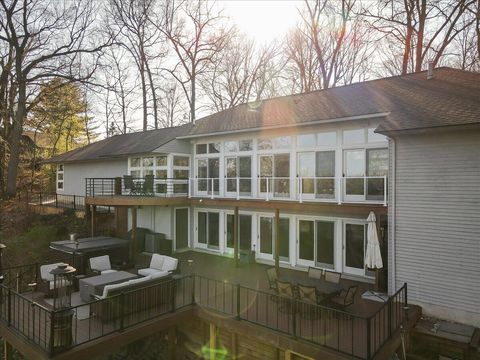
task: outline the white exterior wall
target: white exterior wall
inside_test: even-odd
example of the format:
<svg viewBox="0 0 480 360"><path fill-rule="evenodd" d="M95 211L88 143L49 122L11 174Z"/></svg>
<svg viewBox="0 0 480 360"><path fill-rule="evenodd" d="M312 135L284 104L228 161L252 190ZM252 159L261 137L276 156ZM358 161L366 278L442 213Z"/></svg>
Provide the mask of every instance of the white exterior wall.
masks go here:
<svg viewBox="0 0 480 360"><path fill-rule="evenodd" d="M395 138L395 204L390 200L390 214L395 213L394 238L390 250L390 269L395 269L395 275L391 270L390 281L390 291L397 289L404 283L408 283L408 296L410 302L421 305L427 315L469 324L480 326L480 130L471 131L402 136ZM389 228L393 231L393 217L389 216Z"/></svg>
<svg viewBox="0 0 480 360"><path fill-rule="evenodd" d="M99 178L106 177L120 177L127 174L127 159L112 159L104 161L96 161L81 163L64 163L64 189L57 189L58 194L74 195L85 196L85 178L90 178L95 177Z"/></svg>

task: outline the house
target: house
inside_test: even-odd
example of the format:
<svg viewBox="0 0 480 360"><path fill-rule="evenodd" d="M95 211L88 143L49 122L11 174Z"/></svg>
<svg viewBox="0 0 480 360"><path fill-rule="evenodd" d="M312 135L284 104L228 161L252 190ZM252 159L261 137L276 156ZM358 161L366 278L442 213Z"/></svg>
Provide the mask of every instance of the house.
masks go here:
<svg viewBox="0 0 480 360"><path fill-rule="evenodd" d="M85 178L95 182L95 197L101 195L101 178L115 178L128 174L135 178L154 175L156 184L153 198L146 197L151 205L143 205L145 196L127 200L129 205L138 205L137 226L149 228L174 240L174 249L191 248L223 255L232 254L234 208L239 207L240 249L254 251L257 261L274 263L274 211L280 210L280 265L301 269L314 266L335 270L348 277L367 282L373 281L373 273L364 268L364 258L366 217L371 210L377 213L388 267L388 289L391 294L405 282L409 284L410 301L422 305L424 313L480 326L480 313L477 300L480 296L480 244L478 236L480 228L480 74L438 67L430 79L425 72L370 81L331 89L266 100L258 104L246 104L208 116L189 125L112 137L50 159L57 167L57 193L85 195ZM166 183L175 180L177 189L170 194L170 200L177 197L188 198L181 207L168 207L162 204ZM96 204L108 205L110 200L100 196ZM129 212L128 229L133 221Z"/></svg>
<svg viewBox="0 0 480 360"><path fill-rule="evenodd" d="M115 136L49 159L57 168L57 193L85 196L90 209L94 233L96 207L113 206L116 210L118 235L138 227L147 228L172 240L175 252L190 250L238 259L249 260L300 271L315 267L340 272L345 279L372 285L376 280L391 296L407 282L409 303L421 305L423 314L480 327L480 237L480 74L446 68L432 70L241 105L200 119L194 123L177 127ZM365 267L367 216L372 210L376 215L384 266L379 275Z"/></svg>

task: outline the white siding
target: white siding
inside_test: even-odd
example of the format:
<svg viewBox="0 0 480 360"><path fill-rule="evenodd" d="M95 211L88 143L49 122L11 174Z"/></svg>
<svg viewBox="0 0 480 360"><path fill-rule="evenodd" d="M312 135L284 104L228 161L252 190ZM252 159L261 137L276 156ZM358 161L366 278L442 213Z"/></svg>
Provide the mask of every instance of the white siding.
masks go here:
<svg viewBox="0 0 480 360"><path fill-rule="evenodd" d="M96 161L81 163L68 163L64 164L64 189L56 191L60 194L76 195L85 196L85 178L98 177L96 178L107 177L115 177L127 174L127 159L118 159L120 160Z"/></svg>
<svg viewBox="0 0 480 360"><path fill-rule="evenodd" d="M410 301L421 304L427 314L480 326L480 135L480 131L467 131L425 135L403 136L396 138L395 222L395 259L396 267L395 282L396 288L400 287L404 282L408 283L408 293Z"/></svg>

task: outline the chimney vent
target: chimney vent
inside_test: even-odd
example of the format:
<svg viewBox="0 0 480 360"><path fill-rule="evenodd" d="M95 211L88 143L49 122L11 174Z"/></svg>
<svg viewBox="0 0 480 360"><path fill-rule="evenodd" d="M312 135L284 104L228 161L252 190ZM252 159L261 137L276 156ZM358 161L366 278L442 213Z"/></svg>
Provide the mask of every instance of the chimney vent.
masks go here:
<svg viewBox="0 0 480 360"><path fill-rule="evenodd" d="M434 66L432 61L429 61L428 63L427 78L428 80L433 78L433 74Z"/></svg>

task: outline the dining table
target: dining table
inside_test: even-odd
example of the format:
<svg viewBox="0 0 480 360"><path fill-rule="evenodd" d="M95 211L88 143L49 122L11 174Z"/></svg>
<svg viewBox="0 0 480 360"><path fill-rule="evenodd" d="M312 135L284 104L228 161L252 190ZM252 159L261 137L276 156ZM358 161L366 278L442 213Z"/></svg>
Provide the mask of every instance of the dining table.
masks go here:
<svg viewBox="0 0 480 360"><path fill-rule="evenodd" d="M287 272L280 272L278 279L279 281L291 283L294 287L298 287L300 285L312 287L316 287L320 293L324 295L329 298L338 295L343 289L342 284L330 282L323 279L313 278L306 276L302 274L296 274L292 271Z"/></svg>

